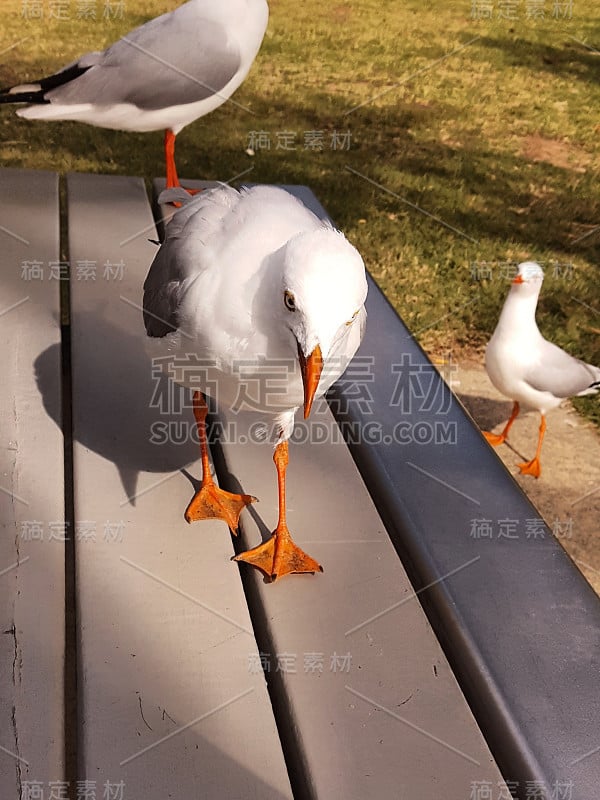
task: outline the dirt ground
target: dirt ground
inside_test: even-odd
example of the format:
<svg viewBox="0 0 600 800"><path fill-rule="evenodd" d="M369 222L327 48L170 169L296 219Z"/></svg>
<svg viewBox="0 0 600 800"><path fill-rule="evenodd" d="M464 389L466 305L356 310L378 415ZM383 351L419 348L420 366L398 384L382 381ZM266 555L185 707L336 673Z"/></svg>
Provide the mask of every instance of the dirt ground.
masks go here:
<svg viewBox="0 0 600 800"><path fill-rule="evenodd" d="M520 475L517 464L532 458L536 448L540 417L537 412L521 413L511 428L508 442L497 448L498 454L539 511L571 557L600 596L600 435L594 426L579 415L567 401L547 415L547 428L541 456L542 475L539 479ZM451 386L471 415L482 429L501 431L510 414L512 403L501 395L491 384L484 368L479 363L462 362L452 373Z"/></svg>

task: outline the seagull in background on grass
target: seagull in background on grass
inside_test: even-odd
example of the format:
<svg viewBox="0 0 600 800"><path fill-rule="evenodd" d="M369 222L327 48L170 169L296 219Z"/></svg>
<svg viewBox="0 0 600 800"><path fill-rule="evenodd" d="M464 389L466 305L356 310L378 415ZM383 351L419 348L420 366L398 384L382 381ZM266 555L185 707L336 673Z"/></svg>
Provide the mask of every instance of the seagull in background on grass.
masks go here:
<svg viewBox="0 0 600 800"><path fill-rule="evenodd" d="M0 103L28 103L16 113L27 119L58 120L74 120L105 128L139 132L165 130L164 145L167 187L179 186L174 156L176 135L188 124L212 111L229 99L246 77L262 42L268 19L267 0L190 0L173 11L158 17L135 29L104 51L88 53L49 77L0 91Z"/></svg>
<svg viewBox="0 0 600 800"><path fill-rule="evenodd" d="M535 313L544 275L540 266L534 262L524 262L519 266L493 335L486 348L486 369L491 381L500 392L514 401L511 415L501 434L483 433L490 445L498 446L506 440L511 426L519 413L520 405L540 411L541 417L536 455L531 461L519 464L520 472L537 478L541 475L540 454L546 427L545 414L567 398L593 394L600 390L600 368L578 360L544 338L537 327Z"/></svg>
<svg viewBox="0 0 600 800"><path fill-rule="evenodd" d="M321 397L345 370L361 342L365 327L366 271L361 256L340 232L316 216L284 189L262 186L238 190L224 186L204 192L192 200L181 188L162 192L159 201L183 203L166 228L166 238L152 263L144 285L144 322L152 355L161 357L163 368L194 390L194 408L203 465L202 485L185 512L187 522L209 518L223 518L235 534L242 509L256 498L232 494L217 488L210 474L205 425L207 407L204 395L210 393L219 405L235 407L241 394L252 398L252 408L273 422L279 494L279 522L270 540L235 557L262 570L271 580L289 573L321 571L320 565L293 542L287 527L285 494L288 441L293 431L295 413L301 406L307 418L315 397ZM273 369L284 364L287 368L273 386Z"/></svg>

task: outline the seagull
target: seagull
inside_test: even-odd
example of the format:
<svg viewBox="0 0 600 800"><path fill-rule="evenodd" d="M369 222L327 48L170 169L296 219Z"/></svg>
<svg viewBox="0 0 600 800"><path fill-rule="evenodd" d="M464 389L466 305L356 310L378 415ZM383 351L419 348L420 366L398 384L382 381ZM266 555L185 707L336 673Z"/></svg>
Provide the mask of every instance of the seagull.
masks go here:
<svg viewBox="0 0 600 800"><path fill-rule="evenodd" d="M503 394L514 401L513 410L501 434L483 432L487 441L495 447L506 440L511 426L519 413L521 405L540 412L541 417L536 454L531 461L519 464L520 472L537 478L541 475L540 454L546 427L545 414L567 398L593 394L600 390L600 368L577 359L544 338L537 327L535 314L544 274L537 262L520 263L493 335L487 346L485 359L486 369L492 383Z"/></svg>
<svg viewBox="0 0 600 800"><path fill-rule="evenodd" d="M223 185L190 199L181 188L163 192L158 201L183 203L166 228L166 238L153 260L144 285L143 314L150 350L179 382L193 389L193 403L203 466L202 484L184 514L188 522L209 518L222 518L236 534L241 510L256 499L251 495L235 495L216 487L211 476L206 439L207 393L220 405L236 408L241 397L251 397L251 407L270 423L279 491L279 520L269 540L235 557L256 567L272 580L287 574L322 571L322 566L294 543L287 527L285 494L288 445L298 407L308 418L315 397L321 397L343 372L359 347L365 330L367 283L363 259L341 232L309 211L300 201L281 188L265 186L239 190Z"/></svg>
<svg viewBox="0 0 600 800"><path fill-rule="evenodd" d="M212 111L229 99L246 77L261 45L268 21L268 6L266 0L190 0L173 11L158 17L137 28L103 51L88 53L48 77L0 91L0 103L28 103L16 113L25 119L74 120L104 128L141 132L165 130L164 147L168 188L180 186L175 164L175 136L188 124Z"/></svg>

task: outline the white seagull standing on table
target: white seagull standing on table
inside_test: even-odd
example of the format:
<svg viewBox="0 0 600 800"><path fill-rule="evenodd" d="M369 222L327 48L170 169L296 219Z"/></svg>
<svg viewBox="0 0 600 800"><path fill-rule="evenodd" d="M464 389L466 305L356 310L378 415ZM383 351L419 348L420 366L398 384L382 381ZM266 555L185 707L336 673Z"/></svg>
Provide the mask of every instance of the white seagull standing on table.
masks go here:
<svg viewBox="0 0 600 800"><path fill-rule="evenodd" d="M248 562L273 579L289 573L319 571L322 567L293 542L286 524L285 482L289 439L293 430L295 413L301 406L307 418L315 397L321 397L346 368L361 342L365 326L366 272L361 256L340 231L318 218L287 191L273 187L256 187L239 191L225 186L205 192L192 200L180 189L163 192L161 203L177 199L185 204L167 226L166 237L151 266L144 287L144 321L148 337L155 337L152 353L185 361L192 355L203 367L187 381L194 390L194 410L201 449L203 472L202 484L184 514L188 522L209 518L222 518L236 533L241 510L256 498L225 492L214 485L209 466L205 426L207 407L204 394L214 392L219 405L234 406L243 381L251 388L262 383L261 391L251 391L259 412L273 421L276 443L274 456L279 488L279 521L270 540L237 556L235 560ZM272 390L273 364L291 364L276 394Z"/></svg>
<svg viewBox="0 0 600 800"><path fill-rule="evenodd" d="M167 187L179 187L174 157L176 135L188 124L212 111L229 99L246 77L263 39L268 19L267 0L190 0L178 8L135 29L104 51L87 53L58 72L46 78L0 91L0 103L26 103L31 104L17 112L19 116L30 119L79 121L103 128L140 132L165 130L164 146L166 166Z"/></svg>
<svg viewBox="0 0 600 800"><path fill-rule="evenodd" d="M535 314L544 273L536 262L523 262L519 267L504 305L496 328L486 350L486 369L493 384L502 393L514 401L513 411L502 432L498 434L484 432L487 441L494 446L502 444L506 439L511 426L520 411L520 405L540 411L541 417L537 450L533 460L519 465L520 471L538 478L541 473L540 456L546 425L545 414L567 398L596 393L600 387L600 368L582 362L542 337L535 320Z"/></svg>

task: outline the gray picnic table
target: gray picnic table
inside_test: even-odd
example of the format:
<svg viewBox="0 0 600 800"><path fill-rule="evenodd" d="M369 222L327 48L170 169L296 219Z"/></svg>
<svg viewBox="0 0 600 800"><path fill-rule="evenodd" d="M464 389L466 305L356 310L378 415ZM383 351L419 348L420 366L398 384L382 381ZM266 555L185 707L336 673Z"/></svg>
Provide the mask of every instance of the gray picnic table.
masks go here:
<svg viewBox="0 0 600 800"><path fill-rule="evenodd" d="M371 280L368 331L354 372L314 408L291 447L287 515L296 540L325 566L322 576L294 576L269 585L247 567L229 562L235 550L257 543L276 523L277 497L270 447L253 434L256 416L214 409L211 440L216 475L223 486L257 495L261 503L244 510L239 543L220 521L186 525L182 515L201 473L188 393L161 378L145 349L141 310L142 287L167 208L157 209L140 178L69 174L60 227L59 179L54 173L0 169L2 478L0 484L2 636L0 744L1 798L41 797L87 785L101 797L143 800L170 798L417 798L421 800L519 797L596 798L600 774L597 677L599 601L547 528L544 537L483 541L470 535L474 520L539 517ZM440 424L445 436L424 443L408 433L415 427ZM320 215L326 213L307 187L287 187ZM441 406L423 408L434 391Z"/></svg>

